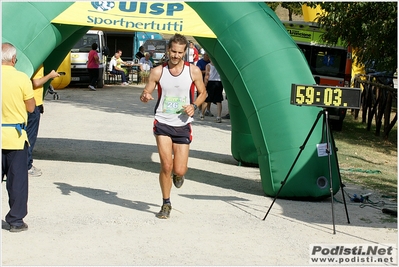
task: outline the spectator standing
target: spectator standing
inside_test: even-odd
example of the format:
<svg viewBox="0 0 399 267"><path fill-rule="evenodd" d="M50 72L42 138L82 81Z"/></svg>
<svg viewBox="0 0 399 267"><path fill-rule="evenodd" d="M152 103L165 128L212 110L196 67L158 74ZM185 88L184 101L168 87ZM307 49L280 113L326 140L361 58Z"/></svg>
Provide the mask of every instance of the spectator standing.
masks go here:
<svg viewBox="0 0 399 267"><path fill-rule="evenodd" d="M26 127L26 131L28 136L29 143L30 145L28 149L28 162L27 160L28 168L28 175L32 177L38 177L42 175L42 171L38 168L33 165L33 151L37 139L39 127L41 116L44 112L43 100L43 96L44 90L43 85L49 81L49 80L60 76L54 69L48 75L42 76L41 67L33 76L32 82L34 92L34 96L36 105L34 111L28 114L28 123Z"/></svg>
<svg viewBox="0 0 399 267"><path fill-rule="evenodd" d="M35 108L35 101L32 83L27 75L15 69L15 65L17 62L17 52L15 47L9 43L2 43L2 77L1 81L2 95L2 179L7 176L6 185L8 193L10 211L5 215L5 220L10 226L10 232L20 232L28 229L28 225L23 220L27 214L28 190L28 176L27 159L29 142L25 128L28 118L27 112L33 112Z"/></svg>
<svg viewBox="0 0 399 267"><path fill-rule="evenodd" d="M197 61L199 60L199 56L198 51L194 45L194 44L191 40L189 43L189 62L192 64L196 65Z"/></svg>
<svg viewBox="0 0 399 267"><path fill-rule="evenodd" d="M222 108L223 94L223 86L220 77L219 73L217 72L216 68L211 61L207 66L206 64L206 71L204 83L206 87L206 90L208 95L205 101L210 108L211 103L215 103L217 106L217 115L216 120L217 124L222 122L221 117ZM206 108L206 105L203 105L202 109L202 113L200 118L203 119Z"/></svg>
<svg viewBox="0 0 399 267"><path fill-rule="evenodd" d="M206 65L210 63L210 59L208 54L206 53L204 53L202 58L197 62L197 68L198 66L200 70L201 70L203 78L205 78L206 66Z"/></svg>
<svg viewBox="0 0 399 267"><path fill-rule="evenodd" d="M191 42L189 42L188 49L188 62L191 62L189 63L194 64L194 50L191 46Z"/></svg>
<svg viewBox="0 0 399 267"><path fill-rule="evenodd" d="M203 79L205 79L206 65L210 63L210 59L208 54L205 52L204 51L203 57L198 61L196 65L198 66L202 73ZM207 109L205 112L205 116L210 115L211 113L207 105ZM198 107L198 112L201 113L202 113L202 105ZM197 95L198 97L198 92Z"/></svg>
<svg viewBox="0 0 399 267"><path fill-rule="evenodd" d="M198 50L195 46L193 42L192 44L194 51L194 65L196 65L199 59L199 54Z"/></svg>
<svg viewBox="0 0 399 267"><path fill-rule="evenodd" d="M88 86L91 90L95 91L99 77L99 71L100 59L99 59L97 50L98 46L97 43L93 43L91 51L89 52L87 66L89 74L90 80L90 85Z"/></svg>
<svg viewBox="0 0 399 267"><path fill-rule="evenodd" d="M140 60L142 58L145 56L145 49L142 45L141 47L140 45L139 50L136 54L135 57Z"/></svg>
<svg viewBox="0 0 399 267"><path fill-rule="evenodd" d="M192 131L191 124L197 105L202 104L206 97L201 71L196 66L184 61L183 59L187 51L187 40L183 35L175 34L168 43L169 61L152 69L150 73L149 80L140 96L140 100L145 103L154 99L151 95L157 86L158 88L158 98L155 108L155 117L153 129L157 145L160 158L161 168L159 178L163 201L162 207L160 211L156 216L162 219L168 219L172 208L170 198L172 183L179 189L184 181L184 176L188 168L189 147L192 140ZM199 93L194 102L194 87L196 87Z"/></svg>

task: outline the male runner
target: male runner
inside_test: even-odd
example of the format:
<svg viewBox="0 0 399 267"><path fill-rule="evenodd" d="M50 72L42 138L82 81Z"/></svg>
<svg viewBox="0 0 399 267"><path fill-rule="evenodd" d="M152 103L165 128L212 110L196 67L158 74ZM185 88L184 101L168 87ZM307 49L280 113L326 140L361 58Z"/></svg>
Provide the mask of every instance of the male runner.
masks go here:
<svg viewBox="0 0 399 267"><path fill-rule="evenodd" d="M172 208L171 206L170 195L173 178L173 183L177 188L181 187L184 181L184 176L188 169L189 146L192 140L192 133L191 124L196 108L203 103L206 98L206 90L203 81L202 72L197 66L184 61L183 57L185 56L188 44L187 40L183 35L175 34L170 40L168 46L169 60L165 63L156 67L151 70L148 81L141 95L140 100L145 103L154 99L151 95L157 85L158 89L158 97L155 108L155 117L153 130L156 140L160 158L161 168L159 179L163 200L161 211L157 214L157 218L168 219ZM194 101L194 95L195 87L197 88L198 95Z"/></svg>

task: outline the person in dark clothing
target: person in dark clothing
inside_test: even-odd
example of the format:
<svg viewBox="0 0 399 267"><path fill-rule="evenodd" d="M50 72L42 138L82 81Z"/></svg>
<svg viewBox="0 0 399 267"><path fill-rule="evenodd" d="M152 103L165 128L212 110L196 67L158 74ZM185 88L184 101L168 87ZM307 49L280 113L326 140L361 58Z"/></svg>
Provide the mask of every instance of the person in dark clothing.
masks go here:
<svg viewBox="0 0 399 267"><path fill-rule="evenodd" d="M139 50L136 54L135 57L140 60L141 58L145 57L145 50L143 46L141 46L140 45Z"/></svg>

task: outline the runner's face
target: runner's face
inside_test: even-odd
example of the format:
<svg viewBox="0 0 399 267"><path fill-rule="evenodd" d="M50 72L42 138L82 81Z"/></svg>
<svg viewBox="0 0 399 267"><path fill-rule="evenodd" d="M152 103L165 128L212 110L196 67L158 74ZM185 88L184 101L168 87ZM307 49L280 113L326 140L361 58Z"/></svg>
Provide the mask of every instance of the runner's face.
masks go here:
<svg viewBox="0 0 399 267"><path fill-rule="evenodd" d="M186 46L185 44L179 44L174 42L171 45L170 49L169 47L169 55L170 59L169 61L174 65L175 65L179 64L182 60L185 54L185 50Z"/></svg>

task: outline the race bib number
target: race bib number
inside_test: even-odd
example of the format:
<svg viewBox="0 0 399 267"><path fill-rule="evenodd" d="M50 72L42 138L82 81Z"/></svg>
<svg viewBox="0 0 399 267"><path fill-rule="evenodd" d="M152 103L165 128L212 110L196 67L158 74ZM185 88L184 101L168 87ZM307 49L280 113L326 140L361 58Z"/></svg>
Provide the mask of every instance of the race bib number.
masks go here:
<svg viewBox="0 0 399 267"><path fill-rule="evenodd" d="M183 105L186 105L186 98L184 97L175 97L165 96L163 104L163 113L174 114L179 114L184 112Z"/></svg>

